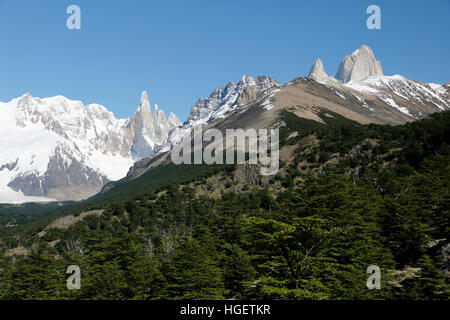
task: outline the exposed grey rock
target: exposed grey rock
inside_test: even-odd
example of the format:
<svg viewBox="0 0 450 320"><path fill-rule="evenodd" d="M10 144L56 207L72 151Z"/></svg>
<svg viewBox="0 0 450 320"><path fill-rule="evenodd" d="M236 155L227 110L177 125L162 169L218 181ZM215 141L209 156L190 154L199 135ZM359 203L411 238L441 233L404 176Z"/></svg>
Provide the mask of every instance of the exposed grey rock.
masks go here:
<svg viewBox="0 0 450 320"><path fill-rule="evenodd" d="M133 159L138 160L149 156L155 153L156 149L167 139L171 130L181 125L181 121L176 116L172 114L166 119L164 111L159 109L158 105L155 105L153 115L152 117L150 105L147 93L148 92L144 91L141 98L141 102L137 110L130 123L129 127L130 133L133 137L131 151Z"/></svg>
<svg viewBox="0 0 450 320"><path fill-rule="evenodd" d="M0 171L4 170L5 169L9 169L7 170L12 171L17 165L19 159L17 158L15 162L6 163L6 164L0 166Z"/></svg>
<svg viewBox="0 0 450 320"><path fill-rule="evenodd" d="M338 71L336 75L336 78L344 83L352 81L358 81L366 78L370 76L383 75L381 65L379 61L377 61L371 49L367 45L362 45L359 49L354 52L349 56L345 56L341 63Z"/></svg>
<svg viewBox="0 0 450 320"><path fill-rule="evenodd" d="M155 105L154 110L154 116L153 120L155 131L154 138L158 144L161 144L165 139L168 135L169 129L169 125L167 121L163 110L159 110L158 105Z"/></svg>
<svg viewBox="0 0 450 320"><path fill-rule="evenodd" d="M79 200L87 198L100 191L104 184L108 181L107 177L91 169L78 161L60 147L58 147L54 155L49 161L48 168L44 175L37 175L34 173L27 173L19 176L14 179L7 185L14 190L20 191L27 196L45 197L63 200Z"/></svg>
<svg viewBox="0 0 450 320"><path fill-rule="evenodd" d="M177 127L183 126L182 125L182 123L178 117L172 113L171 112L168 118L169 126L171 130Z"/></svg>
<svg viewBox="0 0 450 320"><path fill-rule="evenodd" d="M261 175L261 166L252 164L245 164L241 165L237 165L234 174L234 182L237 184L245 184L265 186L269 183L270 177Z"/></svg>
<svg viewBox="0 0 450 320"><path fill-rule="evenodd" d="M328 78L328 76L325 72L324 69L323 64L320 58L318 58L313 65L310 70L308 77L309 78L316 80L316 81L319 80Z"/></svg>
<svg viewBox="0 0 450 320"><path fill-rule="evenodd" d="M443 264L444 270L446 273L450 275L450 243L449 243L442 247L441 252L441 253L443 257Z"/></svg>
<svg viewBox="0 0 450 320"><path fill-rule="evenodd" d="M155 135L155 131L153 119L151 113L149 101L148 96L146 91L143 91L141 98L141 102L138 108L131 121L130 125L130 129L133 135L131 154L134 159L139 159L153 154L155 145L152 139Z"/></svg>
<svg viewBox="0 0 450 320"><path fill-rule="evenodd" d="M276 80L268 76L260 76L255 79L252 77L247 75L243 75L239 82L230 82L225 86L214 89L208 98L200 98L191 109L190 115L185 126L189 126L196 122L201 122L205 123L215 119L221 118L228 114L241 105L245 105L257 98L259 94L271 88L281 86Z"/></svg>

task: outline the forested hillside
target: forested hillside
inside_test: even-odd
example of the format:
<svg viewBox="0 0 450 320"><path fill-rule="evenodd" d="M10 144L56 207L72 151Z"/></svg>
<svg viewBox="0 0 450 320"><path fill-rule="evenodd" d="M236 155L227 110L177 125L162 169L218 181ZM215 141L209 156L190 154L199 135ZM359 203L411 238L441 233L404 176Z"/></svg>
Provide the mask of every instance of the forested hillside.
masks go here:
<svg viewBox="0 0 450 320"><path fill-rule="evenodd" d="M150 180L143 178L127 189L96 203L94 198L87 208L78 207L71 223L32 223L0 229L0 298L7 299L450 299L450 112L434 113L430 118L400 126L378 125L360 125L339 119L328 125L307 124L287 111L283 120L286 125L282 135L282 161L279 174L267 180L248 181L239 172L251 170L251 165L220 167L180 174L178 179L155 179L154 186ZM77 264L81 269L81 290L66 289L66 267ZM366 287L367 269L371 264L381 268L381 290L370 290ZM82 209L99 209L93 214L80 215Z"/></svg>

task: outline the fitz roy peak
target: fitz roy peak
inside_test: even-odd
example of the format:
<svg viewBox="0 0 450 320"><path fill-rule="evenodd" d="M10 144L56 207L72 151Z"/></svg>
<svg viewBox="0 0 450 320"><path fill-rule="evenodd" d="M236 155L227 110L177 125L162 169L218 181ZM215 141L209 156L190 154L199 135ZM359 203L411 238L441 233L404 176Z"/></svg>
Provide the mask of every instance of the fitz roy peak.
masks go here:
<svg viewBox="0 0 450 320"><path fill-rule="evenodd" d="M172 113L167 120L163 111L156 107L152 118L147 92L144 92L138 109L131 119L117 119L103 106L96 104L84 105L79 101L74 101L61 96L42 99L26 94L7 103L0 103L0 188L0 203L19 203L35 201L68 200L77 200L84 199L98 193L108 181L117 180L125 176L134 161L150 155L168 136L171 130L181 125L180 120Z"/></svg>
<svg viewBox="0 0 450 320"><path fill-rule="evenodd" d="M383 74L380 62L376 60L371 48L365 45L363 45L349 56L345 56L341 63L338 71L336 74L336 78L344 83L352 81L358 81L366 78L372 76L382 76Z"/></svg>
<svg viewBox="0 0 450 320"><path fill-rule="evenodd" d="M364 44L349 56L345 56L340 65L335 77L328 76L324 70L322 61L318 59L312 67L308 78L313 80L325 86L331 92L332 96L338 96L342 101L335 104L344 104L348 107L352 104L352 100L356 98L358 108L351 111L357 111L357 115L349 116L349 110L341 114L347 117L353 117L357 122L367 123L371 122L399 124L409 121L420 119L431 113L450 109L449 92L449 83L442 85L432 83L428 84L414 80L410 80L400 75L384 76L380 61L376 60L375 56L371 48Z"/></svg>
<svg viewBox="0 0 450 320"><path fill-rule="evenodd" d="M341 62L338 70L334 79L338 80L343 83L356 82L372 76L384 76L380 62L376 60L371 48L366 45L362 45L360 48L353 52L350 56L346 55ZM332 78L325 73L322 60L318 58L311 68L308 77L317 81Z"/></svg>

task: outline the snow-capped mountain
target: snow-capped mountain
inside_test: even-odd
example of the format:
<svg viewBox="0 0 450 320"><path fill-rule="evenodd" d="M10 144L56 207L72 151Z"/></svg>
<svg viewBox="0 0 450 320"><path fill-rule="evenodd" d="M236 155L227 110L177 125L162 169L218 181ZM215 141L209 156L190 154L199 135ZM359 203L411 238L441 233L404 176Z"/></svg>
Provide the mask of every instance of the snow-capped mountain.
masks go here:
<svg viewBox="0 0 450 320"><path fill-rule="evenodd" d="M165 143L159 148L158 152L168 151L186 135L190 133L193 127L197 125L210 123L227 117L236 112L240 111L251 102L269 96L277 88L283 86L271 77L263 75L256 78L244 74L241 78L239 82L230 82L224 86L214 89L212 93L206 98L202 98L198 99L195 105L191 107L190 115L184 125L172 131Z"/></svg>
<svg viewBox="0 0 450 320"><path fill-rule="evenodd" d="M383 75L381 64L368 46L362 45L359 49L343 58L335 77L327 75L321 60L317 59L311 68L308 78L298 78L283 85L269 76L260 76L255 79L244 74L239 82L231 82L224 86L214 89L208 98L200 98L191 109L190 116L183 126L172 131L168 138L156 151L161 152L169 151L187 135L191 134L193 127L202 123L212 127L234 127L256 127L272 126L282 110L289 109L299 116L320 121L319 117L311 110L319 108L328 109L350 119L363 123L385 123L398 124L422 118L431 113L450 109L449 89L450 85L427 84L408 79L400 75L388 76Z"/></svg>
<svg viewBox="0 0 450 320"><path fill-rule="evenodd" d="M232 82L213 90L209 97L199 99L191 109L190 115L184 125L173 113L167 118L162 110L155 106L152 114L147 93L142 93L140 105L131 119L117 119L105 107L95 104L85 106L79 101L73 101L60 96L44 99L34 98L28 94L7 103L0 103L0 171L0 202L15 202L80 199L95 195L108 181L121 179L128 172L129 176L141 174L151 165L168 161L168 154L161 156L159 162L151 162L152 155L169 151L187 135L191 135L193 127L200 124L223 130L227 128L266 128L284 125L281 116L284 111L293 112L296 116L320 122L319 112L328 111L362 123L380 123L399 124L422 118L431 113L450 109L450 83L443 84L425 83L408 79L399 75L387 76L383 75L381 64L368 46L363 46L343 59L335 78L326 74L322 61L318 59L312 67L309 76L297 78L283 85L268 76L252 77L245 75L237 82Z"/></svg>
<svg viewBox="0 0 450 320"><path fill-rule="evenodd" d="M260 76L255 79L247 75L243 75L239 82L230 82L226 85L215 89L208 98L200 98L191 109L190 115L187 121L188 125L203 123L222 118L239 106L245 105L255 99L260 94L271 88L280 86L282 85L272 78L267 76Z"/></svg>
<svg viewBox="0 0 450 320"><path fill-rule="evenodd" d="M62 96L40 99L26 94L7 103L0 103L0 188L0 203L18 203L32 201L71 200L84 199L97 193L109 180L117 180L123 177L135 160L151 155L155 148L167 138L170 131L181 124L180 120L172 114L166 119L163 111L155 107L155 114L152 118L147 93L142 94L141 104L132 119L117 119L103 106L96 104L84 106L82 102L70 100Z"/></svg>
<svg viewBox="0 0 450 320"><path fill-rule="evenodd" d="M338 95L346 100L345 94L349 94L359 100L361 106L365 107L374 114L381 112L375 107L382 104L389 106L402 114L404 121L409 121L422 118L430 113L450 109L449 83L444 85L423 83L415 80L410 80L400 75L387 76L383 75L382 69L380 61L377 61L371 49L367 45L363 45L351 54L343 59L334 78L329 76L325 73L322 61L319 58L312 67L308 77L328 87ZM384 121L380 121L381 117L379 117L378 121L383 122L390 123L388 118ZM388 115L384 109L381 113ZM399 121L392 121L393 124Z"/></svg>

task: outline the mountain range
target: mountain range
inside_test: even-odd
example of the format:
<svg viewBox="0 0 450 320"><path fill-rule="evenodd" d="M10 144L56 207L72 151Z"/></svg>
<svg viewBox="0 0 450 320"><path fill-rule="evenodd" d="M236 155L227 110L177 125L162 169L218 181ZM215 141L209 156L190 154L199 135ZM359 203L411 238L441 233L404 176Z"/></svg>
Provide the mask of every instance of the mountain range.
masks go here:
<svg viewBox="0 0 450 320"><path fill-rule="evenodd" d="M104 107L97 104L84 105L79 101L73 101L62 96L40 99L26 94L7 103L0 103L0 144L2 152L0 156L0 203L15 203L35 201L76 200L87 198L100 191L106 182L122 178L135 160L151 155L154 151L168 136L169 131L182 124L173 113L166 118L164 112L155 105L152 117L147 93L143 91L140 106L131 119L116 119L113 114Z"/></svg>
<svg viewBox="0 0 450 320"><path fill-rule="evenodd" d="M321 114L326 110L329 116L338 115L360 123L401 124L423 118L432 113L450 109L450 82L442 85L411 80L399 75L384 76L381 65L368 46L364 45L342 60L335 77L328 76L320 58L314 63L308 77L300 77L283 84L268 76L251 77L245 74L238 82L232 82L213 90L209 97L199 99L191 109L190 115L184 124L172 113L167 118L156 104L152 114L147 93L143 91L139 107L131 119L117 119L105 107L95 104L85 106L79 101L73 101L61 96L43 99L33 97L28 94L7 103L0 103L0 146L3 151L0 155L0 203L17 203L34 201L79 200L95 195L109 182L121 179L132 179L160 163L169 161L168 152L198 124L221 129L230 128L258 128L281 127L285 125L281 116L284 111L288 111L300 118L323 123Z"/></svg>

